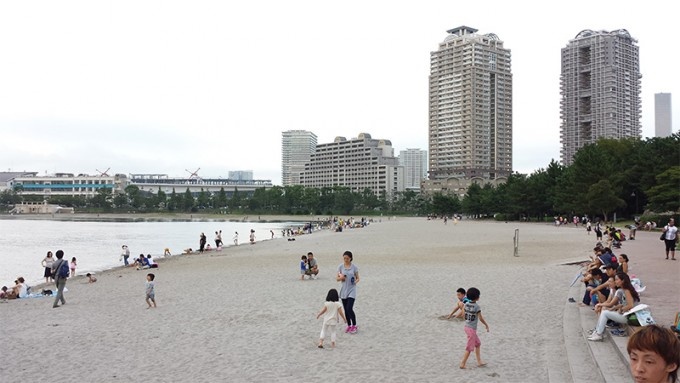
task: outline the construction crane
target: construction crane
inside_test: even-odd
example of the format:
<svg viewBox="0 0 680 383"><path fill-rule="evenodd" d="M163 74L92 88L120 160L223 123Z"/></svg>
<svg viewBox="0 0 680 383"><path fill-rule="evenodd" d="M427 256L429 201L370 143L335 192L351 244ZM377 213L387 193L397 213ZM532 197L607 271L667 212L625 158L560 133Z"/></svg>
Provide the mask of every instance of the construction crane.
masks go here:
<svg viewBox="0 0 680 383"><path fill-rule="evenodd" d="M200 169L200 167L193 171L193 172L187 169L184 170L190 174L188 180L201 180L201 178L198 174L198 172Z"/></svg>

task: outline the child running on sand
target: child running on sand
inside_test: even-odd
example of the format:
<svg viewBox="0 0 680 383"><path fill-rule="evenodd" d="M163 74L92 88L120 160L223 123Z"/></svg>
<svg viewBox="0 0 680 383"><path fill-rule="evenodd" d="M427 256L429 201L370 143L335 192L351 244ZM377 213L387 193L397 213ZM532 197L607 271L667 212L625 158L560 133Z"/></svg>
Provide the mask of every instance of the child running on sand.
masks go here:
<svg viewBox="0 0 680 383"><path fill-rule="evenodd" d="M149 273L146 278L147 280L146 285L145 283L146 302L148 304L148 308L156 308L155 295L155 281L154 283L155 276L153 273ZM153 307L152 305L153 302Z"/></svg>
<svg viewBox="0 0 680 383"><path fill-rule="evenodd" d="M345 323L347 323L347 321L342 308L342 305L339 301L339 295L337 289L330 289L327 295L326 300L322 309L317 315L317 319L323 315L324 317L318 348L323 348L323 343L327 332L330 332L331 340L331 347L335 348L337 335L336 328L339 322L338 315L342 318Z"/></svg>
<svg viewBox="0 0 680 383"><path fill-rule="evenodd" d="M464 304L470 302L466 295L466 291L462 288L458 288L456 292L457 298L456 305L453 311L448 315L447 319L451 319L458 310L460 311L454 318L460 319L464 319Z"/></svg>
<svg viewBox="0 0 680 383"><path fill-rule="evenodd" d="M465 321L465 325L464 329L467 336L467 342L465 352L462 360L460 364L460 369L465 369L467 360L471 352L474 350L478 366L481 367L487 364L481 360L480 351L481 342L477 334L477 325L479 320L485 325L487 333L489 331L489 327L482 315L481 308L477 303L480 296L480 291L476 288L472 287L468 289L467 294L468 302L464 304Z"/></svg>

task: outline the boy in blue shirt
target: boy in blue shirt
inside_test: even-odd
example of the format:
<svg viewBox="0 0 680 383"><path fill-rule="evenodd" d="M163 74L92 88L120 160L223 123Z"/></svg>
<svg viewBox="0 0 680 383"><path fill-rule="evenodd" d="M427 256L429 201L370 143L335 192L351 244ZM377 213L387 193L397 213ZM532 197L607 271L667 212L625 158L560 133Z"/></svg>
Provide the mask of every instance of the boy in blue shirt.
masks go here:
<svg viewBox="0 0 680 383"><path fill-rule="evenodd" d="M458 310L460 311L454 318L460 319L464 319L464 304L470 301L466 296L466 290L462 288L458 288L456 292L457 298L458 300L454 309L448 316L447 319L451 319Z"/></svg>

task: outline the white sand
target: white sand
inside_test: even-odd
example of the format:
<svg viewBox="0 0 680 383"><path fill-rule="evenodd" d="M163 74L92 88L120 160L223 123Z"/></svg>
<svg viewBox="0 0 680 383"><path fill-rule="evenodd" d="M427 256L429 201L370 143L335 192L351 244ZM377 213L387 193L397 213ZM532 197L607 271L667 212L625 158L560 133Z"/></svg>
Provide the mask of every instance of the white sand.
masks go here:
<svg viewBox="0 0 680 383"><path fill-rule="evenodd" d="M158 309L146 309L144 285L147 270L117 269L98 275L98 283L86 284L84 279L69 280L65 306L53 310L51 297L0 303L0 375L2 382L73 382L200 382L223 381L246 382L316 382L320 381L395 382L539 382L567 380L569 373L562 331L562 316L570 283L578 267L559 264L588 258L595 238L574 227L556 228L550 225L463 221L457 225L419 218L401 218L339 233L326 231L298 237L296 241L277 240L241 246L218 253L174 257L163 262L155 272ZM334 277L343 250L352 250L361 276L355 308L359 329L358 335L339 334L337 349L316 348L322 320L315 320L329 288L340 288ZM439 319L451 311L457 287L481 289L480 305L491 330L488 334L480 323L482 357L489 365L478 369L472 354L466 371L457 368L466 345L462 322ZM314 251L321 270L320 279L299 281L299 259L308 251ZM512 257L514 228L520 228L520 257ZM57 361L65 366L56 370Z"/></svg>

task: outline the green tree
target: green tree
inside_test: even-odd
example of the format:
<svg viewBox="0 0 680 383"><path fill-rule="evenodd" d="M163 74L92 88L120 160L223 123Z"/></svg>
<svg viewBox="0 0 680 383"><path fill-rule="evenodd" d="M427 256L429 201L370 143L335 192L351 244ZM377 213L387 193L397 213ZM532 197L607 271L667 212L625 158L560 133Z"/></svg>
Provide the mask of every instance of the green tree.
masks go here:
<svg viewBox="0 0 680 383"><path fill-rule="evenodd" d="M302 205L307 212L317 214L321 214L321 209L319 208L320 202L320 191L315 188L304 188L303 196L301 201Z"/></svg>
<svg viewBox="0 0 680 383"><path fill-rule="evenodd" d="M354 207L355 202L355 198L353 194L349 188L343 187L335 187L334 189L335 203L334 208L342 214L350 214Z"/></svg>
<svg viewBox="0 0 680 383"><path fill-rule="evenodd" d="M236 210L240 209L242 203L242 199L238 189L238 187L235 187L231 197L229 201L229 206L232 210Z"/></svg>
<svg viewBox="0 0 680 383"><path fill-rule="evenodd" d="M675 212L680 211L680 166L674 166L656 176L657 185L650 188L645 192L650 196L649 201L649 206L653 211L660 212Z"/></svg>
<svg viewBox="0 0 680 383"><path fill-rule="evenodd" d="M187 187L182 200L182 207L185 212L193 211L193 209L195 205L195 200L189 188Z"/></svg>
<svg viewBox="0 0 680 383"><path fill-rule="evenodd" d="M201 188L197 198L197 204L198 208L202 209L206 209L211 207L210 198L210 194L207 192L202 188Z"/></svg>
<svg viewBox="0 0 680 383"><path fill-rule="evenodd" d="M97 208L100 208L106 210L110 210L112 206L112 188L99 188L96 193L89 201L90 206Z"/></svg>
<svg viewBox="0 0 680 383"><path fill-rule="evenodd" d="M214 207L219 209L226 208L228 205L227 196L223 186L215 197L214 200Z"/></svg>
<svg viewBox="0 0 680 383"><path fill-rule="evenodd" d="M167 203L167 196L165 192L160 189L162 188L159 187L155 197L154 203L154 207L163 209L166 207Z"/></svg>
<svg viewBox="0 0 680 383"><path fill-rule="evenodd" d="M615 192L612 189L611 183L607 180L601 180L590 187L586 194L590 211L598 211L603 214L605 222L608 222L608 213L612 212L619 208L627 206L626 205L625 201L617 196Z"/></svg>

